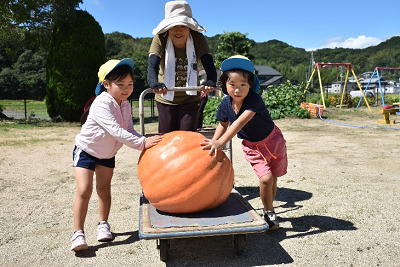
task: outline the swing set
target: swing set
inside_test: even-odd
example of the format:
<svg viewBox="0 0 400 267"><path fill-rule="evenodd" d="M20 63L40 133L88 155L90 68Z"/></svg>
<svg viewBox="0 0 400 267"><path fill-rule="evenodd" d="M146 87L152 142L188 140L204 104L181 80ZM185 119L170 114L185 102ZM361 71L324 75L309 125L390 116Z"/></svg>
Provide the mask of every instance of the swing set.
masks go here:
<svg viewBox="0 0 400 267"><path fill-rule="evenodd" d="M379 70L390 70L388 71L395 70L400 70L400 68L382 67L375 67L373 74L372 74L370 79L364 91L364 93L362 97L361 97L357 106L356 109L359 107L363 97L367 90L374 76L376 75L378 80L379 86L382 102L383 107L387 106L385 104L382 87L381 84L381 79L379 75Z"/></svg>
<svg viewBox="0 0 400 267"><path fill-rule="evenodd" d="M317 70L318 75L322 101L323 103L323 107L326 108L324 95L321 77L320 70L322 68L331 68L335 65L337 69L341 66L346 68L347 70L345 82L342 92L342 95L340 105L340 109L342 106L345 93L349 76L350 71L350 69L361 93L364 98L370 112L372 113L371 109L367 101L366 100L364 93L361 88L361 87L352 67L351 63L331 63L317 62L311 75L304 91L304 94L306 94L308 88L311 82L316 70ZM360 103L362 99L362 97L361 96Z"/></svg>

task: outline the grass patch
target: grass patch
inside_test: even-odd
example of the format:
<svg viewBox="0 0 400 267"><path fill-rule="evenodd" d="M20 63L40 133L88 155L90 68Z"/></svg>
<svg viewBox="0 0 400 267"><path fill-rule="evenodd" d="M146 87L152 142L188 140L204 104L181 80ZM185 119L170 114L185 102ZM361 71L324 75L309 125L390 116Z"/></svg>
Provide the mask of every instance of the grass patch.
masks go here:
<svg viewBox="0 0 400 267"><path fill-rule="evenodd" d="M24 100L0 100L0 104L3 108L4 109L23 109L25 104ZM30 100L26 100L26 105L36 109L47 109L45 101Z"/></svg>
<svg viewBox="0 0 400 267"><path fill-rule="evenodd" d="M24 120L17 120L15 121L0 121L0 133L8 131L10 129L32 129L50 127L58 127L63 128L76 127L80 127L80 123L62 122L53 122L45 120L26 121Z"/></svg>
<svg viewBox="0 0 400 267"><path fill-rule="evenodd" d="M47 121L43 121L37 124L27 124L16 122L8 122L0 121L0 146L8 146L23 147L37 145L43 145L44 143L58 141L63 142L65 141L63 137L67 131L73 130L75 128L79 130L80 124L76 123L69 123L65 122L61 123L54 123Z"/></svg>
<svg viewBox="0 0 400 267"><path fill-rule="evenodd" d="M8 146L19 147L23 147L40 144L41 143L45 143L60 140L57 138L29 138L31 139L15 140L10 140L8 139L0 142L0 146Z"/></svg>

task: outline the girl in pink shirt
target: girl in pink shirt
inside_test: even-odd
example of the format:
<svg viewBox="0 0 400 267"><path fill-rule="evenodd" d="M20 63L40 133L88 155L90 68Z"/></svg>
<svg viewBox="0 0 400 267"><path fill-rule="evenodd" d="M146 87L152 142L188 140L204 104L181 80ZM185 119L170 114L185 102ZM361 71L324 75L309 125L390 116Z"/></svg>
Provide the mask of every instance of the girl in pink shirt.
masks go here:
<svg viewBox="0 0 400 267"><path fill-rule="evenodd" d="M124 144L134 149L141 150L148 148L157 144L161 139L160 135L146 138L135 131L133 125L131 107L127 99L133 93L133 59L128 58L121 60L110 60L101 66L98 73L99 81L96 90L96 97L90 107L88 116L80 132L76 137L76 143L73 154L73 164L77 184L77 188L73 211L74 215L74 225L75 231L72 238L71 250L76 251L83 250L88 248L84 231L84 224L93 187L93 177L96 173L96 189L99 200L99 223L97 228L98 236L98 241L109 241L113 239L108 221L111 204L111 181L115 164L115 156L117 152Z"/></svg>

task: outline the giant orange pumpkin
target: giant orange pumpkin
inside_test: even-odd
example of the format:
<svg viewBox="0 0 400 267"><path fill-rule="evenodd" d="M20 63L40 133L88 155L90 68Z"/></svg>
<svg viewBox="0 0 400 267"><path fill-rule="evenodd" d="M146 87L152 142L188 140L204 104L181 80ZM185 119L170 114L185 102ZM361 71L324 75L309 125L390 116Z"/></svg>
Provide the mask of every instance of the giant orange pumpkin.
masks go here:
<svg viewBox="0 0 400 267"><path fill-rule="evenodd" d="M154 207L163 212L176 213L189 213L203 211L211 209L223 203L229 196L233 186L234 174L232 164L223 151L218 151L217 156L213 155L209 156L209 150L202 150L200 143L204 141L204 136L200 133L185 131L177 131L164 134L161 142L155 146L143 151L139 159L138 168L138 177L145 196Z"/></svg>

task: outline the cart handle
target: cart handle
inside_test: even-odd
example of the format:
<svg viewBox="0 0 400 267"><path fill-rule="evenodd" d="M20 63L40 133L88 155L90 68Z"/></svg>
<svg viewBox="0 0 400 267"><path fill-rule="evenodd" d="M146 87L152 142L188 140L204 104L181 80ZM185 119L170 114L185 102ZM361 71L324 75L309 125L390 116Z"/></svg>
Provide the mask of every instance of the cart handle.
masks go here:
<svg viewBox="0 0 400 267"><path fill-rule="evenodd" d="M146 89L140 94L139 99L139 114L140 130L140 134L144 136L145 135L144 116L144 98L148 93L152 93L153 91L153 89L151 88L147 88L149 89ZM187 87L173 87L167 88L167 91L199 91L202 89L201 86L189 86ZM216 91L217 90L221 90L221 88L219 87L214 87Z"/></svg>
<svg viewBox="0 0 400 267"><path fill-rule="evenodd" d="M145 134L144 113L144 98L148 93L152 93L154 89L150 88L147 88L140 94L139 99L139 114L140 130L140 134L144 136ZM170 91L199 91L201 90L201 86L190 86L188 87L171 87L166 90ZM232 163L233 154L232 149L232 140L230 140L225 146L226 149L228 153L228 157ZM214 87L216 91L217 90L221 90L221 87Z"/></svg>

